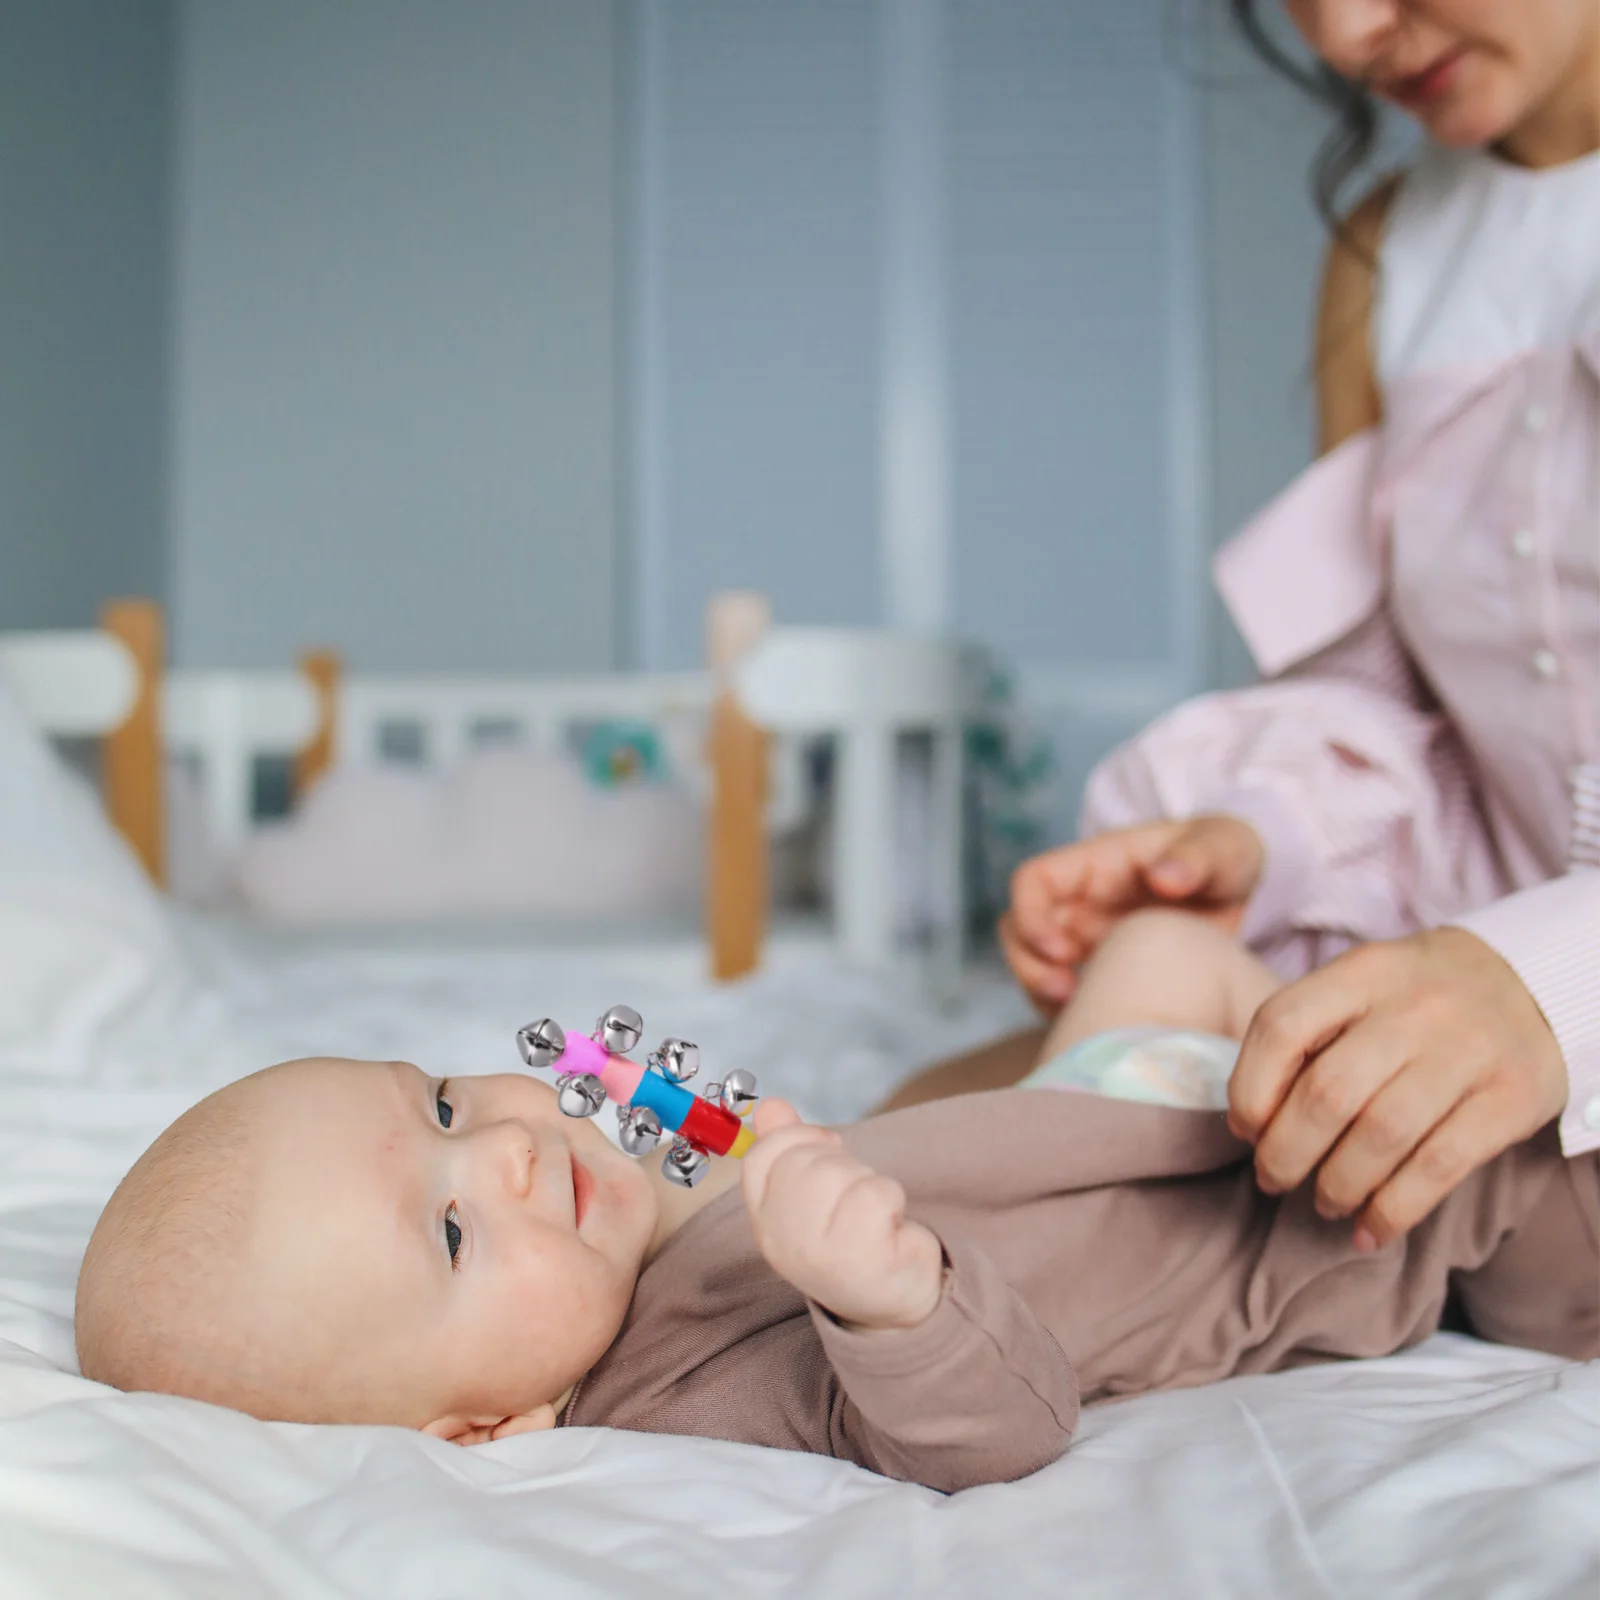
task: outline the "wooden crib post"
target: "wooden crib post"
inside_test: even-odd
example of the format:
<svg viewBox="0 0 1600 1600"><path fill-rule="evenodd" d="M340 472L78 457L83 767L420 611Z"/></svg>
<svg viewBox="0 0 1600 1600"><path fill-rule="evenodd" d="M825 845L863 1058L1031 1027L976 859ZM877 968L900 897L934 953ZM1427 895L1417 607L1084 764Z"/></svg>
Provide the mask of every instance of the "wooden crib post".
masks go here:
<svg viewBox="0 0 1600 1600"><path fill-rule="evenodd" d="M707 608L707 655L718 686L712 709L708 752L712 775L708 849L707 928L713 979L726 982L754 971L760 963L768 914L769 889L765 812L767 795L768 737L740 706L731 685L733 667L771 625L770 605L763 595L730 593L714 596Z"/></svg>
<svg viewBox="0 0 1600 1600"><path fill-rule="evenodd" d="M299 668L312 684L318 700L318 723L312 738L296 756L293 774L293 796L297 804L315 783L331 768L335 759L339 688L342 670L341 658L333 651L318 650L305 653L299 660Z"/></svg>
<svg viewBox="0 0 1600 1600"><path fill-rule="evenodd" d="M114 825L126 839L155 883L162 884L165 876L164 761L160 711L160 698L164 661L164 632L161 608L153 600L121 599L108 602L101 611L101 627L128 648L138 672L138 691L128 718L102 740L102 781L106 809Z"/></svg>

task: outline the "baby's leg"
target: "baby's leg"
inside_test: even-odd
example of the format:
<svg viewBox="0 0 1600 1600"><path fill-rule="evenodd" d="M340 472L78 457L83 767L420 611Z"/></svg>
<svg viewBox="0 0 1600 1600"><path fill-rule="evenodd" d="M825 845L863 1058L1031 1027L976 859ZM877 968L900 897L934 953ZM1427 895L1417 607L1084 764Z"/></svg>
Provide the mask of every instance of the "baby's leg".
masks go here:
<svg viewBox="0 0 1600 1600"><path fill-rule="evenodd" d="M1150 1025L1189 1029L1240 1039L1257 1007L1280 986L1275 974L1229 936L1199 917L1176 910L1154 909L1131 914L1114 926L1083 970L1076 994L1049 1032L1044 1052L1045 1060L1092 1035L1118 1028Z"/></svg>
<svg viewBox="0 0 1600 1600"><path fill-rule="evenodd" d="M1012 1035L983 1050L932 1066L899 1086L872 1114L953 1096L1008 1087L1082 1039L1115 1028L1149 1025L1193 1029L1240 1039L1256 1009L1280 984L1270 970L1215 926L1191 914L1162 908L1132 913L1113 927L1081 974L1078 993L1050 1027Z"/></svg>

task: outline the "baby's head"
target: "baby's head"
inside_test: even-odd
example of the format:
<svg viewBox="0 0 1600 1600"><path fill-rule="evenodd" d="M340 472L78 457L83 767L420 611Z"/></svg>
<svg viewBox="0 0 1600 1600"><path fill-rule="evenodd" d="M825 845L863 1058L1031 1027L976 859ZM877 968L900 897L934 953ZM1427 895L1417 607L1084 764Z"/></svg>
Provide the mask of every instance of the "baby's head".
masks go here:
<svg viewBox="0 0 1600 1600"><path fill-rule="evenodd" d="M84 1375L122 1388L184 1394L276 1420L400 1424L466 1442L552 1424L557 1400L606 1349L620 1328L659 1213L646 1173L591 1124L562 1116L551 1087L525 1075L432 1080L410 1064L311 1059L280 1064L226 1087L190 1110L157 1140L118 1187L94 1231L79 1280L75 1332Z"/></svg>

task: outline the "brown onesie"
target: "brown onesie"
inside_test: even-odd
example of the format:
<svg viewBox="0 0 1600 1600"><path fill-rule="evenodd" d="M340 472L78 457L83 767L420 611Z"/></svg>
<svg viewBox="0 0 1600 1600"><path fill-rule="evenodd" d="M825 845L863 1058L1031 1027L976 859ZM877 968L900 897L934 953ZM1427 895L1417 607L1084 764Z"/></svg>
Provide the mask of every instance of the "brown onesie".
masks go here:
<svg viewBox="0 0 1600 1600"><path fill-rule="evenodd" d="M1065 1451L1082 1404L1333 1358L1392 1354L1437 1330L1451 1288L1474 1329L1486 1337L1582 1358L1600 1355L1600 1155L1563 1159L1551 1128L1478 1170L1408 1237L1367 1256L1353 1250L1350 1223L1318 1219L1309 1186L1278 1200L1257 1191L1246 1149L1227 1132L1222 1117L1046 1089L1011 1089L920 1105L841 1130L853 1153L904 1183L911 1213L943 1241L948 1267L944 1297L915 1330L857 1331L842 1327L773 1272L758 1253L738 1189L718 1198L674 1235L641 1275L623 1329L567 1405L562 1422L706 1436L828 1454L945 1491L1027 1475Z"/></svg>

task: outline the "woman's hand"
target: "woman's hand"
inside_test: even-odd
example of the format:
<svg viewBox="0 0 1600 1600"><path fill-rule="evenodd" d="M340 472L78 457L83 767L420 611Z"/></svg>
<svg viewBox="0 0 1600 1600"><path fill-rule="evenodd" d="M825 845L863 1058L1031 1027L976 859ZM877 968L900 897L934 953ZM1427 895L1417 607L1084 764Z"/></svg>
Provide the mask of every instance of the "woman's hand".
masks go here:
<svg viewBox="0 0 1600 1600"><path fill-rule="evenodd" d="M1416 1225L1471 1171L1561 1114L1569 1090L1563 1054L1537 1003L1512 968L1485 943L1465 930L1446 928L1354 949L1268 999L1250 1023L1230 1085L1230 1127L1255 1144L1258 1182L1269 1194L1292 1191L1316 1169L1316 1206L1328 1218L1356 1217L1356 1247L1378 1249Z"/></svg>
<svg viewBox="0 0 1600 1600"><path fill-rule="evenodd" d="M847 1154L836 1131L803 1123L793 1108L780 1100L765 1100L755 1110L757 1144L742 1160L743 1195L759 1248L776 1272L844 1323L874 1329L914 1327L931 1313L942 1294L943 1252L938 1240L927 1228L905 1217L905 1194L900 1184Z"/></svg>
<svg viewBox="0 0 1600 1600"><path fill-rule="evenodd" d="M1200 914L1233 933L1264 868L1265 847L1253 826L1237 817L1219 815L1112 830L1035 856L1018 868L1011 885L1011 905L998 927L1002 949L1016 977L1034 1005L1048 1016L1069 1001L1076 987L1076 968L1090 957L1112 925L1132 911L1151 905L1175 906Z"/></svg>

